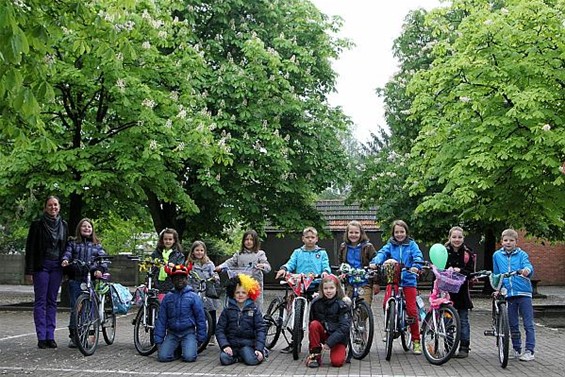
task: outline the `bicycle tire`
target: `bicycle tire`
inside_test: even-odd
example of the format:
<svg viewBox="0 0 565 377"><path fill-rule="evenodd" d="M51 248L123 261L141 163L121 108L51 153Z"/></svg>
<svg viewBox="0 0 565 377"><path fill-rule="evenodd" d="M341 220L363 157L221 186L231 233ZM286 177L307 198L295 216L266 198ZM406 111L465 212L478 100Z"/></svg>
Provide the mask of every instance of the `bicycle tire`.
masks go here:
<svg viewBox="0 0 565 377"><path fill-rule="evenodd" d="M292 339L293 347L292 352L294 360L298 360L301 351L302 341L304 336L303 323L304 316L305 312L305 304L304 300L300 299L295 299L295 311L293 327L292 332Z"/></svg>
<svg viewBox="0 0 565 377"><path fill-rule="evenodd" d="M404 350L406 352L410 351L412 346L412 337L411 333L410 328L409 326L404 326L400 331L400 333L401 343Z"/></svg>
<svg viewBox="0 0 565 377"><path fill-rule="evenodd" d="M158 301L156 300L148 303L146 313L145 326L143 322L144 312L144 307L140 308L136 316L134 323L134 344L138 353L143 356L148 356L152 354L157 350L157 346L154 341L155 324L159 310L160 305Z"/></svg>
<svg viewBox="0 0 565 377"><path fill-rule="evenodd" d="M372 311L369 305L363 299L357 302L355 307L352 311L352 324L350 328L350 335L349 344L353 359L354 358L360 360L367 356L371 348L374 334L374 319Z"/></svg>
<svg viewBox="0 0 565 377"><path fill-rule="evenodd" d="M266 330L266 336L265 347L269 350L273 348L277 343L282 331L282 322L284 307L282 298L276 296L271 302L264 317L265 324Z"/></svg>
<svg viewBox="0 0 565 377"><path fill-rule="evenodd" d="M210 340L215 333L215 329L216 325L212 318L212 317L209 311L205 310L207 332L205 341L199 346L197 352L200 353L205 350L208 345L210 341Z"/></svg>
<svg viewBox="0 0 565 377"><path fill-rule="evenodd" d="M386 342L385 346L386 352L386 360L390 362L392 351L394 336L396 320L396 301L394 299L389 300L388 305L386 312L385 323L385 327L386 335L385 333Z"/></svg>
<svg viewBox="0 0 565 377"><path fill-rule="evenodd" d="M499 313L497 331L497 341L499 360L500 364L502 368L506 368L508 363L509 355L510 331L509 332L508 313L506 303L499 303Z"/></svg>
<svg viewBox="0 0 565 377"><path fill-rule="evenodd" d="M443 305L439 308L428 312L422 325L421 337L422 345L422 350L428 362L434 365L441 365L448 361L454 355L459 344L461 328L459 316L456 310L450 305ZM433 316L436 317L434 322Z"/></svg>
<svg viewBox="0 0 565 377"><path fill-rule="evenodd" d="M101 324L103 337L107 345L110 345L114 343L116 332L116 315L113 311L113 305L112 301L111 294L106 294L104 297L105 302L104 305L104 313L105 317L103 323Z"/></svg>
<svg viewBox="0 0 565 377"><path fill-rule="evenodd" d="M75 316L76 330L74 334L75 343L80 351L84 356L89 356L93 355L98 345L99 333L99 327L98 310L96 304L91 299L90 294L84 293L77 299L73 313Z"/></svg>

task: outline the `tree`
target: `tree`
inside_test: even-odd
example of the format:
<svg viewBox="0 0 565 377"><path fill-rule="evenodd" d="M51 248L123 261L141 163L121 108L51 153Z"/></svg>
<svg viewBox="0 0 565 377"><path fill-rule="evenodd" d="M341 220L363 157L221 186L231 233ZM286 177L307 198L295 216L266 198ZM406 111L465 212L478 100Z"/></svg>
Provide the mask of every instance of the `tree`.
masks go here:
<svg viewBox="0 0 565 377"><path fill-rule="evenodd" d="M434 47L434 61L429 70L419 72L409 86L415 97L411 111L419 116L424 125L412 149L409 179L407 183L412 194L426 194L416 211L428 219L456 213L462 221L494 225L527 229L530 234L551 239L563 239L565 205L564 180L558 169L565 156L565 134L562 114L565 89L563 50L565 46L561 35L565 16L565 1L521 1L515 0L500 2L453 1L453 9L466 15L454 33L457 37L453 41L444 40ZM438 31L448 27L444 11L439 11L431 19Z"/></svg>
<svg viewBox="0 0 565 377"><path fill-rule="evenodd" d="M220 234L226 225L236 222L260 227L267 221L285 228L298 228L305 222L321 222L312 205L314 196L340 178L338 174L327 174L345 170L346 159L339 141L347 129L347 120L339 109L331 109L325 96L334 88L335 75L329 63L347 44L328 35L339 24L319 13L308 1L186 1L182 2L122 1L83 1L70 11L56 3L41 4L37 12L55 31L45 37L49 48L37 52L35 59L18 63L24 70L26 82L45 81L45 93L38 112L29 111L40 120L32 126L14 103L8 103L4 110L17 114L2 131L7 138L0 151L0 198L9 203L55 191L69 202L69 221L72 227L82 216L101 217L110 209L125 217L143 217L139 212L150 211L156 230L171 226L191 238L205 234ZM29 20L28 9L13 7L12 21L28 39L35 29L21 20ZM42 74L33 75L31 65L38 65Z"/></svg>

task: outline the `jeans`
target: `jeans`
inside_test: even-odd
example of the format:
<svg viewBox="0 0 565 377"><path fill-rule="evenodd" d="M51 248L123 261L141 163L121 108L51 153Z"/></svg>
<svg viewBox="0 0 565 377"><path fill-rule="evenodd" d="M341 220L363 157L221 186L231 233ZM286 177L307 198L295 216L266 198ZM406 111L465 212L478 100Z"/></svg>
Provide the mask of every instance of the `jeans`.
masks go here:
<svg viewBox="0 0 565 377"><path fill-rule="evenodd" d="M182 355L183 361L190 362L196 361L197 355L197 343L195 329L193 328L180 332L173 332L169 330L168 331L162 344L158 348L158 360L162 362L167 362L175 360L179 358L175 353L179 345L181 345Z"/></svg>
<svg viewBox="0 0 565 377"><path fill-rule="evenodd" d="M71 312L69 323L69 330L76 330L76 321L74 313L74 309L76 302L78 298L82 292L81 287L81 281L72 279L68 281L69 300L70 304Z"/></svg>
<svg viewBox="0 0 565 377"><path fill-rule="evenodd" d="M33 311L37 337L39 341L46 340L54 340L54 333L56 326L57 302L57 298L63 275L62 268L59 261L45 260L40 271L34 272L33 276L34 294L35 298Z"/></svg>
<svg viewBox="0 0 565 377"><path fill-rule="evenodd" d="M457 309L458 315L459 313L461 328L461 337L460 341L463 343L469 344L470 340L470 331L469 314L469 310L467 309Z"/></svg>
<svg viewBox="0 0 565 377"><path fill-rule="evenodd" d="M513 348L521 353L522 348L521 345L521 333L519 327L519 317L522 317L524 329L525 329L526 339L525 349L534 353L535 343L535 335L533 306L531 297L523 296L515 296L507 299L508 305L508 318Z"/></svg>
<svg viewBox="0 0 565 377"><path fill-rule="evenodd" d="M244 346L240 348L232 347L233 355L232 357L223 351L220 354L220 361L222 365L229 365L238 362L241 358L246 365L256 365L260 363L255 354L255 348L248 346Z"/></svg>

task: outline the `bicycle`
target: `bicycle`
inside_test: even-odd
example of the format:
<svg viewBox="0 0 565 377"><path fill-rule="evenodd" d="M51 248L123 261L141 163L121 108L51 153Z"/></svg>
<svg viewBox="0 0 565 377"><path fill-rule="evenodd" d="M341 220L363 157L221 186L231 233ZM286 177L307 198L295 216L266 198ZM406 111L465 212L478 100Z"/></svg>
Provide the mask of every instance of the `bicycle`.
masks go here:
<svg viewBox="0 0 565 377"><path fill-rule="evenodd" d="M502 368L506 368L509 358L510 336L510 331L508 318L507 297L507 289L502 287L504 279L522 273L520 270L494 275L491 271L482 271L482 274L477 278L489 277L489 281L494 291L492 295L492 329L483 331L485 336L492 336L496 337L496 344L498 351L498 358Z"/></svg>
<svg viewBox="0 0 565 377"><path fill-rule="evenodd" d="M202 300L203 305L210 299L206 296L207 284L215 283L215 278L211 277L207 279L201 278L196 272L192 271L189 274L189 278L192 279L198 283L197 294ZM215 333L216 324L213 320L211 315L209 311L204 309L206 319L207 327L207 333L205 341L199 345L197 352L200 353L205 350L209 343L212 337Z"/></svg>
<svg viewBox="0 0 565 377"><path fill-rule="evenodd" d="M360 360L367 356L372 345L374 334L374 316L370 305L364 299L362 295L363 293L361 287L367 285L369 280L377 273L372 270L368 270L368 266L360 269L352 268L349 264L343 263L336 269L341 274L342 282L345 281L352 287L352 293L350 310L352 322L350 330L349 347L352 357Z"/></svg>
<svg viewBox="0 0 565 377"><path fill-rule="evenodd" d="M281 284L285 285L285 292L284 296L275 297L271 302L264 316L264 320L266 324L266 338L265 347L270 350L275 346L282 332L289 346L292 344L292 349L293 359L298 360L300 353L304 334L308 327L309 321L309 305L312 298L312 292L308 290L313 281L319 277L319 275L305 274L295 274L287 272ZM287 330L291 333L292 341L289 341L283 329Z"/></svg>
<svg viewBox="0 0 565 377"><path fill-rule="evenodd" d="M105 341L109 346L114 342L116 327L116 316L113 312L112 298L110 292L110 285L106 282L109 278L110 274L104 273L101 278L97 278L93 285L90 268L100 263L111 264L110 257L106 256L100 256L95 258L90 262L86 262L78 260L73 260L70 264L76 264L86 277L86 282L81 284L82 293L77 299L71 315L75 316L76 330L74 334L74 341L81 353L85 356L93 355L98 345L100 327Z"/></svg>
<svg viewBox="0 0 565 377"><path fill-rule="evenodd" d="M436 278L433 284L432 292L429 297L430 307L421 325L422 350L428 362L434 365L441 365L448 361L455 353L459 345L461 334L461 326L458 312L454 307L449 295L449 292L457 293L467 276L449 269L441 271L432 264L428 265L432 267L425 266L424 268L431 268Z"/></svg>
<svg viewBox="0 0 565 377"><path fill-rule="evenodd" d="M412 339L409 327L412 323L413 319L408 317L406 311L406 304L403 287L399 285L402 272L407 271L411 273L409 268L401 268L400 264L397 263L393 264L385 264L380 269L383 278L387 285L387 292L390 285L391 295L385 305L385 324L386 360L390 361L392 353L393 341L400 336L402 346L405 352L409 351L412 345Z"/></svg>
<svg viewBox="0 0 565 377"><path fill-rule="evenodd" d="M155 271L159 268L163 266L163 261L156 259L149 259L141 260L138 258L130 258L131 260L138 261L138 267L140 272L146 272L145 283L137 287L135 293L135 302L140 307L132 323L134 326L134 344L138 353L143 356L148 356L152 354L157 350L157 346L154 341L154 333L155 325L160 306L160 302L158 298L159 290L153 286L153 280L156 274Z"/></svg>

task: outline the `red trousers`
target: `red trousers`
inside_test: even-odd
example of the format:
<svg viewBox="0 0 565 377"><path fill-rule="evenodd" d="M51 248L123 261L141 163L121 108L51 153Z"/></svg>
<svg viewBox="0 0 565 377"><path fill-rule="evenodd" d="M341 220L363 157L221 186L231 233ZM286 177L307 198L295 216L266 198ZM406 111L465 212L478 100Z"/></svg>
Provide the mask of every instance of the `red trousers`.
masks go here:
<svg viewBox="0 0 565 377"><path fill-rule="evenodd" d="M409 317L411 317L414 321L410 326L410 332L412 337L412 341L419 341L420 339L418 312L417 303L416 305L417 287L403 287L404 294L406 302L406 311ZM385 309L386 302L392 294L392 285L387 285L385 296L383 302L383 309Z"/></svg>
<svg viewBox="0 0 565 377"><path fill-rule="evenodd" d="M328 336L322 324L318 320L314 320L309 323L309 339L310 343L309 348L311 352L316 349L321 349L323 343L327 340ZM344 365L346 358L346 344L338 343L330 349L330 361L332 366L336 367L340 367ZM321 363L321 357L320 359L320 365Z"/></svg>

